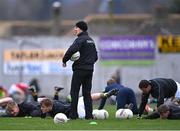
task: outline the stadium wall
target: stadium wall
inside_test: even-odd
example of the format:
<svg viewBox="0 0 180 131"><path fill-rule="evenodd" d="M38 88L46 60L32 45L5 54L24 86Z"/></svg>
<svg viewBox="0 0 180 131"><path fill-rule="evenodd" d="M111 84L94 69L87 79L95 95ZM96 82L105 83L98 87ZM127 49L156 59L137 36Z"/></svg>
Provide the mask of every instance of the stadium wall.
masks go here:
<svg viewBox="0 0 180 131"><path fill-rule="evenodd" d="M100 61L96 62L93 80L93 87L92 92L100 92L105 88L107 79L117 70L115 69L120 69L121 73L120 72L121 80L122 84L133 89L138 95L141 92L138 88L138 82L142 79L149 79L159 77L165 77L172 78L175 80L180 82L180 54L176 53L170 54L159 54L156 50L156 57L155 64L147 66L105 66L101 65ZM1 54L0 61L1 65L0 76L0 84L4 86L8 89L13 83L17 83L19 80L19 75L8 75L4 73L4 67L3 69L4 61L3 52L8 49L20 49L20 45L18 43L19 40L25 40L29 43L23 46L23 49L51 49L68 48L73 42L74 38L70 37L50 37L44 36L46 37L40 36L42 37L23 37L1 38L0 41L0 48ZM38 78L41 89L41 95L53 96L53 87L58 85L65 88L61 95L65 97L69 94L70 90L71 75L58 74L52 75L47 75L40 74L36 75L23 75L23 80L26 84L33 78ZM99 37L92 36L98 45ZM59 59L59 67L61 64Z"/></svg>

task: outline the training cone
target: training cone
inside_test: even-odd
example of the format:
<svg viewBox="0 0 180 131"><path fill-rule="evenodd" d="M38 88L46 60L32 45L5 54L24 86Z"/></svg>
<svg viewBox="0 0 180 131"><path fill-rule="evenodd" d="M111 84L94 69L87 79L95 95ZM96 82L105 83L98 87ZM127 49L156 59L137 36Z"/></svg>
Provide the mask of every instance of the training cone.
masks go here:
<svg viewBox="0 0 180 131"><path fill-rule="evenodd" d="M93 121L88 124L92 125L97 125L98 123L94 121Z"/></svg>

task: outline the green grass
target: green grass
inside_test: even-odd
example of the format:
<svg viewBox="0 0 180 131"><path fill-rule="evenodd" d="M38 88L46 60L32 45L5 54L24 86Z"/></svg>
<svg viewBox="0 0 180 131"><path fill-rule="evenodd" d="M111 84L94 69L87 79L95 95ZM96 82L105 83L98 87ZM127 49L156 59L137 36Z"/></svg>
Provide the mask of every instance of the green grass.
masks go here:
<svg viewBox="0 0 180 131"><path fill-rule="evenodd" d="M113 106L107 106L106 108L108 111L110 116L108 119L104 120L93 120L97 122L99 124L95 125L91 125L89 124L92 120L81 120L82 119L75 120L71 120L64 124L54 124L52 118L48 118L44 119L38 118L0 118L0 130L180 130L180 121L178 120L162 120L158 119L154 120L148 120L140 119L142 120L137 120L135 115L132 119L119 120L115 118L114 117L115 111L115 107Z"/></svg>
<svg viewBox="0 0 180 131"><path fill-rule="evenodd" d="M101 61L101 64L105 66L120 65L129 65L138 66L142 65L142 66L146 65L150 65L154 64L154 60L108 60L106 61Z"/></svg>

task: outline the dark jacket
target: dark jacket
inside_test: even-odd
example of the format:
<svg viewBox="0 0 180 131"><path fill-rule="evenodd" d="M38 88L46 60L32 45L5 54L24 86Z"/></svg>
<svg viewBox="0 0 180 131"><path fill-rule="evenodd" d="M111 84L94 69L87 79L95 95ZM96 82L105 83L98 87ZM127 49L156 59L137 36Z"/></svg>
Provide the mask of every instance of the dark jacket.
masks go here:
<svg viewBox="0 0 180 131"><path fill-rule="evenodd" d="M69 115L70 107L70 103L66 103L59 100L54 100L53 102L53 106L51 111L47 113L52 117L53 117L58 113L63 113L67 115L68 117Z"/></svg>
<svg viewBox="0 0 180 131"><path fill-rule="evenodd" d="M17 116L18 117L30 116L35 117L43 117L43 114L41 110L40 105L38 102L24 102L18 105L19 109L19 112Z"/></svg>
<svg viewBox="0 0 180 131"><path fill-rule="evenodd" d="M169 109L170 113L167 119L180 119L180 107L174 104L170 104L172 105L168 105L170 110Z"/></svg>
<svg viewBox="0 0 180 131"><path fill-rule="evenodd" d="M150 80L151 90L148 94L142 94L142 98L141 103L139 109L139 115L141 116L144 110L148 100L149 96L150 95L155 98L157 98L157 107L164 103L164 98L169 98L175 95L175 94L177 90L177 86L175 81L171 79L159 78L154 79Z"/></svg>
<svg viewBox="0 0 180 131"><path fill-rule="evenodd" d="M66 52L64 56L62 61L64 62L62 63L65 63L70 59L72 55L78 51L80 52L80 58L78 60L74 61L72 68L74 70L72 71L77 70L93 70L94 68L94 64L97 60L98 59L96 47L94 41L89 37L87 32L83 32L79 34L77 39L74 42L69 48Z"/></svg>

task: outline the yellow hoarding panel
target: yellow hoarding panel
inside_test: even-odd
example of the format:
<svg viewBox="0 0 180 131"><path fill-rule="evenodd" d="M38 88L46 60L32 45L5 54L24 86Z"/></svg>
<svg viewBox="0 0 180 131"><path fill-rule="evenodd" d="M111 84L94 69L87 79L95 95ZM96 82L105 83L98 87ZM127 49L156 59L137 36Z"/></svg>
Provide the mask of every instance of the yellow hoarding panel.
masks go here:
<svg viewBox="0 0 180 131"><path fill-rule="evenodd" d="M175 53L180 52L180 35L176 36L174 35L170 35L162 36L164 35L159 35L157 38L158 48L159 52L164 53Z"/></svg>

